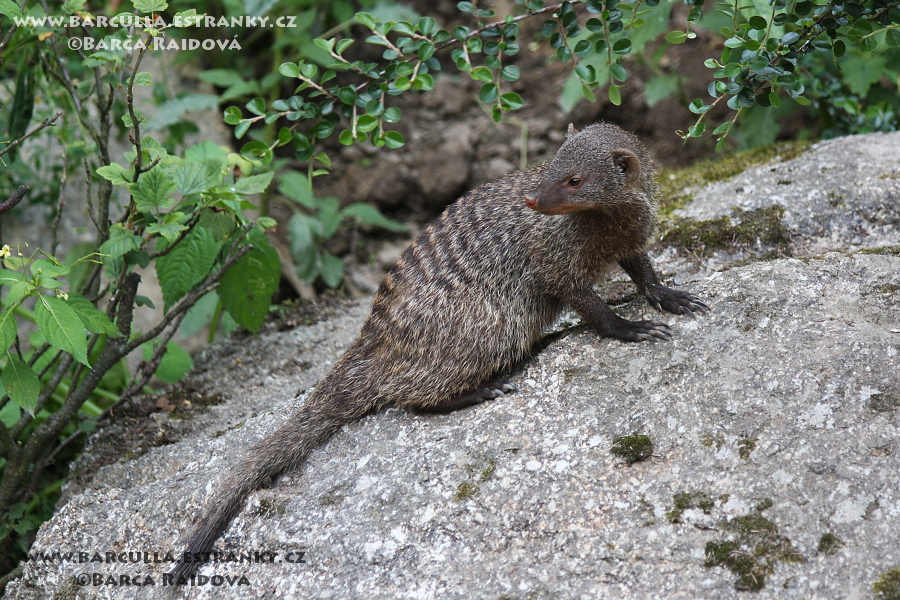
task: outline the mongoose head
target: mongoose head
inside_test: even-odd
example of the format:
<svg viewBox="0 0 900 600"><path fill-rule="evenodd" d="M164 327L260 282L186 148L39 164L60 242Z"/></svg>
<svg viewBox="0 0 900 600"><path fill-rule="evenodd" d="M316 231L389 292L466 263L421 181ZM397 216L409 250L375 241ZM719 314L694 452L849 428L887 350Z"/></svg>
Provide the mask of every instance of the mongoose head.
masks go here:
<svg viewBox="0 0 900 600"><path fill-rule="evenodd" d="M528 207L545 214L556 215L638 201L646 202L647 183L641 157L645 153L636 138L613 125L598 124L590 126L578 133L570 126L568 138L544 171L542 182L524 199Z"/></svg>

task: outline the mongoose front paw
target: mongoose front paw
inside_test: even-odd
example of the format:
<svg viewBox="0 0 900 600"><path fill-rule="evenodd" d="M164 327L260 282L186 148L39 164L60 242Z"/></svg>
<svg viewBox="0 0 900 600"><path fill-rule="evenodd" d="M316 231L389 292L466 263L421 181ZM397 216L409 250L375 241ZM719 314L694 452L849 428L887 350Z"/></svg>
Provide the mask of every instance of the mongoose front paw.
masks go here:
<svg viewBox="0 0 900 600"><path fill-rule="evenodd" d="M678 315L687 314L694 316L696 312L704 313L710 310L709 306L701 300L689 293L682 291L673 289L663 286L657 286L650 290L647 295L648 301L655 309Z"/></svg>
<svg viewBox="0 0 900 600"><path fill-rule="evenodd" d="M648 320L634 321L620 320L616 324L606 335L612 337L625 341L636 342L645 341L672 340L672 330L664 323Z"/></svg>

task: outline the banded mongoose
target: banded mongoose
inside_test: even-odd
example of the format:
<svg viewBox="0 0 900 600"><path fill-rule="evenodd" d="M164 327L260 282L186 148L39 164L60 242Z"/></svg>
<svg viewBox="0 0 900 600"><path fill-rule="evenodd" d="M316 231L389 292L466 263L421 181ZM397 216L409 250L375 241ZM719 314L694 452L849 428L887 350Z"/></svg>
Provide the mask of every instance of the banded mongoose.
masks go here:
<svg viewBox="0 0 900 600"><path fill-rule="evenodd" d="M654 321L628 321L616 315L591 287L615 263L621 265L653 307L675 314L706 312L707 305L688 293L662 286L645 251L656 224L656 187L651 161L640 141L612 124L595 124L575 133L573 127L552 161L484 185L462 197L424 230L388 273L375 296L371 313L354 343L310 395L305 405L274 433L256 443L225 479L206 513L192 532L186 551L189 557L208 552L241 508L249 493L269 485L278 474L297 467L308 453L345 424L388 405L421 411L447 412L498 396L509 388L497 377L523 360L566 303L603 336L632 342L672 338L668 325ZM176 579L190 574L197 564L184 558L171 573Z"/></svg>

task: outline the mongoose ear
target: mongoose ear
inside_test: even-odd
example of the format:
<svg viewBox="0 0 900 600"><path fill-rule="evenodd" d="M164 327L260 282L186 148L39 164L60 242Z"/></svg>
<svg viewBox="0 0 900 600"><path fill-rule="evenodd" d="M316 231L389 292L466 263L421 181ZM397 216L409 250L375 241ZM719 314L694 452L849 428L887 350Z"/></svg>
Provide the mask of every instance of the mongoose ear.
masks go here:
<svg viewBox="0 0 900 600"><path fill-rule="evenodd" d="M630 150L622 148L618 148L611 151L610 153L612 157L614 165L621 170L625 177L625 182L627 186L635 183L641 178L641 169L640 162L637 156Z"/></svg>
<svg viewBox="0 0 900 600"><path fill-rule="evenodd" d="M566 136L567 139L579 132L575 129L575 128L573 123L569 123L567 131Z"/></svg>

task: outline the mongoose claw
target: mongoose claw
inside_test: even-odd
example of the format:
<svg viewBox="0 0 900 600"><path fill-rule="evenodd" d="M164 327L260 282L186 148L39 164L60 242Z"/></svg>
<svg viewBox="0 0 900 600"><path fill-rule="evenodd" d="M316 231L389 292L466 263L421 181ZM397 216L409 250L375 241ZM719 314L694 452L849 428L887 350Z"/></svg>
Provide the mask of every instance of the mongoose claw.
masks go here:
<svg viewBox="0 0 900 600"><path fill-rule="evenodd" d="M672 332L667 324L655 321L644 321L624 321L624 325L621 330L612 333L612 337L615 337L624 341L630 341L634 342L645 341L672 340Z"/></svg>
<svg viewBox="0 0 900 600"><path fill-rule="evenodd" d="M665 287L660 285L648 290L647 296L648 300L652 307L662 312L667 312L678 315L688 314L694 317L696 312L705 313L710 310L709 306L701 300L689 293L683 291Z"/></svg>

